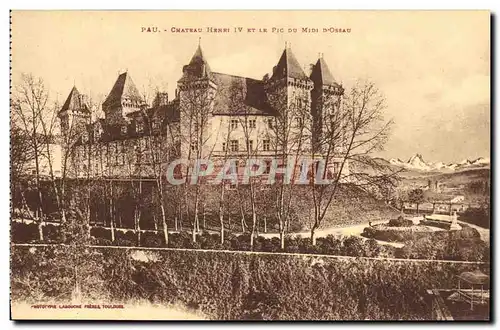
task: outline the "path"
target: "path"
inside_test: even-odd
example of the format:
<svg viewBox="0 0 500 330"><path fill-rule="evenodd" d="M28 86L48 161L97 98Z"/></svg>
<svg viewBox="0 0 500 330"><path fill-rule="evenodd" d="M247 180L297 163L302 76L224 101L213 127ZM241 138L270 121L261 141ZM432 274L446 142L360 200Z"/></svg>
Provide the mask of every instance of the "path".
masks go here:
<svg viewBox="0 0 500 330"><path fill-rule="evenodd" d="M356 236L366 240L368 239L361 235L365 227L367 227L370 225L367 223L343 227L337 227L317 230L316 237L325 237L329 235L344 236ZM390 242L376 240L379 244L384 245L388 245L393 246L399 248L404 246L404 243ZM259 233L259 236L266 237L266 238L279 237L279 233ZM297 233L291 233L295 236L306 237L310 237L310 232L299 232ZM388 222L385 220L378 221L373 221L371 225L375 225Z"/></svg>

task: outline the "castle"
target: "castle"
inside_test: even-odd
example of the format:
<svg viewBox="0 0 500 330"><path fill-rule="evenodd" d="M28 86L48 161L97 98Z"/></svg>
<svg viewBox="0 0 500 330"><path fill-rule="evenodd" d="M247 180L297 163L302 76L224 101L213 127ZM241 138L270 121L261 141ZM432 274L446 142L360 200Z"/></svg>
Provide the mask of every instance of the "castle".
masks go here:
<svg viewBox="0 0 500 330"><path fill-rule="evenodd" d="M235 157L249 156L270 159L280 150L292 154L297 147L300 136L300 149L311 153L321 138L324 128L323 119L339 108L344 89L341 84L336 82L324 59L320 57L307 75L287 45L271 75L266 75L260 80L221 73L212 71L199 45L188 64L183 67L174 97L171 101L167 93L158 91L151 105L147 104L127 71L120 74L102 105L105 117L92 121L87 99L74 86L58 114L66 143L73 143L70 174L75 176L138 177L149 177L154 175L155 163L161 166L174 159L180 158L189 159Z"/></svg>

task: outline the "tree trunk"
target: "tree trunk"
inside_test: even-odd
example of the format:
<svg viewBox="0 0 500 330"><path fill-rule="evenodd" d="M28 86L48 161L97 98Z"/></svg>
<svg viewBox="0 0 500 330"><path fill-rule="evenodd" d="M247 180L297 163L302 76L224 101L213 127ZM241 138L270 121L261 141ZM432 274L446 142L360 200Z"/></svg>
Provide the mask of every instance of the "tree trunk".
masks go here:
<svg viewBox="0 0 500 330"><path fill-rule="evenodd" d="M206 230L206 204L204 204L203 207L203 229Z"/></svg>
<svg viewBox="0 0 500 330"><path fill-rule="evenodd" d="M264 233L267 233L267 216L264 216Z"/></svg>
<svg viewBox="0 0 500 330"><path fill-rule="evenodd" d="M199 219L198 215L199 211L199 200L198 196L196 196L195 201L194 217L193 228L193 232L195 233L199 231ZM197 241L196 240L196 236L197 235L193 234L193 242Z"/></svg>
<svg viewBox="0 0 500 330"><path fill-rule="evenodd" d="M244 214L242 214L241 221L241 229L242 233L245 233L245 218Z"/></svg>
<svg viewBox="0 0 500 330"><path fill-rule="evenodd" d="M162 219L163 232L164 234L165 245L168 246L169 243L168 230L166 219L166 215L164 206L162 201L162 203L160 204Z"/></svg>
<svg viewBox="0 0 500 330"><path fill-rule="evenodd" d="M179 203L179 230L182 231L183 229L183 219L181 206Z"/></svg>
<svg viewBox="0 0 500 330"><path fill-rule="evenodd" d="M175 230L177 233L178 229L178 218L176 215L174 219L174 224Z"/></svg>
<svg viewBox="0 0 500 330"><path fill-rule="evenodd" d="M419 203L416 203L416 211L418 217L419 214Z"/></svg>
<svg viewBox="0 0 500 330"><path fill-rule="evenodd" d="M193 226L192 231L192 242L195 243L196 241L196 228L197 227Z"/></svg>
<svg viewBox="0 0 500 330"><path fill-rule="evenodd" d="M42 225L43 219L43 207L42 194L40 188L39 189L39 200L40 204L38 210L38 218L39 238L40 241L44 241L43 229L43 223Z"/></svg>
<svg viewBox="0 0 500 330"><path fill-rule="evenodd" d="M255 201L256 200L252 199L252 226L250 238L250 244L252 251L254 246L254 241L255 233L257 225L257 217L256 212Z"/></svg>
<svg viewBox="0 0 500 330"><path fill-rule="evenodd" d="M219 209L219 215L220 233L220 241L222 245L224 242L224 216L222 206L222 204L220 204Z"/></svg>
<svg viewBox="0 0 500 330"><path fill-rule="evenodd" d="M114 242L115 240L115 228L114 223L113 204L113 195L112 197L113 192L112 183L110 183L111 187L111 192L109 208L110 222L111 237L111 241Z"/></svg>
<svg viewBox="0 0 500 330"><path fill-rule="evenodd" d="M280 234L280 247L283 252L285 249L285 235L283 231L281 231Z"/></svg>
<svg viewBox="0 0 500 330"><path fill-rule="evenodd" d="M66 244L66 230L65 225L67 221L66 217L66 213L64 208L62 208L61 210L61 214L60 233L61 242Z"/></svg>
<svg viewBox="0 0 500 330"><path fill-rule="evenodd" d="M311 245L315 246L316 244L316 238L315 233L316 229L314 225L312 229L311 228L311 233L310 237Z"/></svg>
<svg viewBox="0 0 500 330"><path fill-rule="evenodd" d="M43 227L43 220L40 216L38 223L38 229L39 237L40 241L43 241L44 240Z"/></svg>

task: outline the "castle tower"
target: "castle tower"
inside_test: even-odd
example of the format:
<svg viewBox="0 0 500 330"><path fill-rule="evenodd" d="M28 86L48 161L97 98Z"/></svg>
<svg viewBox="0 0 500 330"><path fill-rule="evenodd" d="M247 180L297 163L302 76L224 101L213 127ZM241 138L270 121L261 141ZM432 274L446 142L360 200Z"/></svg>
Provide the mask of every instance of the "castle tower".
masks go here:
<svg viewBox="0 0 500 330"><path fill-rule="evenodd" d="M293 135L302 134L310 131L309 127L311 124L306 119L310 117L311 105L310 92L314 85L304 72L288 44L286 46L277 64L273 69L273 73L270 79L267 80L265 87L269 102L271 106L276 112L278 116L285 116L287 127L291 127L290 134L290 140L294 138ZM303 137L302 149L308 149L310 145L310 141L309 137Z"/></svg>
<svg viewBox="0 0 500 330"><path fill-rule="evenodd" d="M61 132L65 135L77 136L84 132L86 126L89 122L90 116L91 115L84 95L79 93L79 92L75 85L71 90L67 98L58 114L61 124Z"/></svg>
<svg viewBox="0 0 500 330"><path fill-rule="evenodd" d="M120 124L127 118L127 114L142 109L145 105L145 103L128 72L125 72L119 75L106 99L103 103L102 107L105 114L105 118L108 124L117 125L115 124Z"/></svg>
<svg viewBox="0 0 500 330"><path fill-rule="evenodd" d="M314 82L314 87L311 92L311 108L313 120L313 127L312 134L313 146L316 152L321 153L320 142L326 130L325 126L328 122L327 118L340 108L341 98L344 92L344 90L342 86L336 82L328 66L322 56L320 56L316 63L312 67L310 78Z"/></svg>
<svg viewBox="0 0 500 330"><path fill-rule="evenodd" d="M210 146L207 139L209 135L215 96L217 92L217 85L213 76L209 65L202 51L201 45L198 46L189 63L183 67L183 74L180 80L178 80L178 91L180 116L181 150L182 157L193 159L203 157L209 152Z"/></svg>

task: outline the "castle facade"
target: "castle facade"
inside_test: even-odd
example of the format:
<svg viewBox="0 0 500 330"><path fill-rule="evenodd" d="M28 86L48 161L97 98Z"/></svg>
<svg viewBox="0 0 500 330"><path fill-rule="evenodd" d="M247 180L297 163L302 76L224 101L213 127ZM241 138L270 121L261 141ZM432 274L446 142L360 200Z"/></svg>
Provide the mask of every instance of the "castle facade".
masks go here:
<svg viewBox="0 0 500 330"><path fill-rule="evenodd" d="M267 161L280 155L300 153L321 154L321 147L317 146L324 130L323 119L339 109L344 89L334 78L323 58L319 58L315 64L310 66L310 73L306 74L289 47L285 47L271 75L266 75L260 80L212 71L199 45L190 61L182 69L182 76L177 82L177 90L172 100L166 92L157 92L151 105L147 104L128 72L121 73L118 77L102 105L105 117L93 121L86 97L73 87L58 115L67 146L63 149L71 153L68 164L72 176L140 177L152 177L159 171L165 171L165 166L174 159L224 159L229 157L238 159L259 158Z"/></svg>

